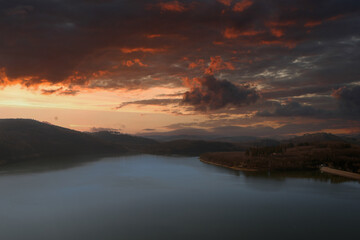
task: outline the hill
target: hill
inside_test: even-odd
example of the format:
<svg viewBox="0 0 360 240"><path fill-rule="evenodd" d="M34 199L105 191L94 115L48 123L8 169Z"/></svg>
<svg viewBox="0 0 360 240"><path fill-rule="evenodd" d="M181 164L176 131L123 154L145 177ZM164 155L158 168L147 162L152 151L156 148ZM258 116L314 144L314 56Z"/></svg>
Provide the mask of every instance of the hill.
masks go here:
<svg viewBox="0 0 360 240"><path fill-rule="evenodd" d="M295 137L284 142L290 142L296 144L304 143L329 142L346 142L344 139L338 136L328 133L317 133L313 134L305 134L302 136Z"/></svg>
<svg viewBox="0 0 360 240"><path fill-rule="evenodd" d="M38 121L26 119L0 119L0 164L34 158L57 157L79 155L113 154L126 153L145 153L152 154L197 156L210 152L221 152L214 155L210 155L211 161L223 163L227 165L247 166L262 169L267 168L270 160L273 167L281 169L306 168L314 168L323 163L342 169L351 169L358 172L358 160L360 156L360 147L352 142L350 143L343 138L327 133L308 134L281 142L270 139L253 139L246 137L250 142L228 142L211 140L177 140L161 142L148 138L123 134L117 132L105 131L90 133L81 132ZM229 155L222 152L236 152ZM245 150L250 154L245 155ZM236 141L243 139L237 138Z"/></svg>
<svg viewBox="0 0 360 240"><path fill-rule="evenodd" d="M105 131L90 133L81 132L57 126L47 123L26 119L0 119L0 164L35 158L60 157L64 156L85 155L110 154L129 153L142 153L155 154L196 156L206 152L231 151L241 151L246 149L235 143L198 140L179 140L164 142L159 142L155 140L142 137L128 135L115 132Z"/></svg>
<svg viewBox="0 0 360 240"><path fill-rule="evenodd" d="M124 147L129 151L134 152L142 152L147 151L145 150L159 143L155 140L143 137L134 136L117 132L111 131L98 131L100 132L96 132L90 133L91 135L96 137L97 138L110 143L115 144L119 146Z"/></svg>
<svg viewBox="0 0 360 240"><path fill-rule="evenodd" d="M126 152L125 148L104 141L89 134L52 125L47 123L26 119L0 119L0 162L5 163L31 158L58 156L66 156L84 154L104 154Z"/></svg>
<svg viewBox="0 0 360 240"><path fill-rule="evenodd" d="M155 145L148 149L148 153L155 154L178 155L182 155L197 156L204 153L209 152L237 151L246 150L241 146L236 144L224 142L207 141L199 140L175 140L173 141L165 142L161 142Z"/></svg>

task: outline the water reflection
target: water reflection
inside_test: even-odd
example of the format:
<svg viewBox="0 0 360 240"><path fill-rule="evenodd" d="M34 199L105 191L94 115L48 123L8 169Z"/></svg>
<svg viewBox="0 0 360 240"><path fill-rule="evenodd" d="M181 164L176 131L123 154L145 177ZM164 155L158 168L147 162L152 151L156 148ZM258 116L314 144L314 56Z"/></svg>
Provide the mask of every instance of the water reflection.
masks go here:
<svg viewBox="0 0 360 240"><path fill-rule="evenodd" d="M357 181L347 178L330 174L324 173L318 170L313 170L311 171L282 171L260 172L243 172L244 176L248 178L261 178L269 180L284 181L287 179L291 178L304 179L310 179L315 181L324 182L329 182L333 184L348 182L353 182Z"/></svg>
<svg viewBox="0 0 360 240"><path fill-rule="evenodd" d="M98 155L90 155L92 156L58 157L40 159L36 159L0 166L0 175L13 174L39 173L44 172L63 170L81 166L87 164L101 160L105 158L113 158L114 156ZM246 178L266 180L270 182L273 181L277 182L286 181L286 179L296 178L301 179L310 179L322 182L329 182L334 184L348 182L360 182L358 181L343 177L321 172L316 170L312 171L240 171L212 165L201 162L196 165L202 165L203 168L223 174L227 174L232 176L239 177L243 176ZM182 166L184 157L168 157L164 156L164 158L179 166ZM142 155L130 154L128 155L123 155L115 157L120 159L122 158L131 157L140 158L152 155ZM190 158L194 161L199 161L199 158ZM181 161L172 161L176 159ZM189 165L189 162L185 163Z"/></svg>
<svg viewBox="0 0 360 240"><path fill-rule="evenodd" d="M108 155L93 155L89 156L79 156L61 157L41 158L18 162L0 166L0 175L22 174L37 173L55 171L64 170L76 167L79 167L83 165L98 161L104 158L108 157Z"/></svg>
<svg viewBox="0 0 360 240"><path fill-rule="evenodd" d="M291 178L298 179L309 179L322 182L329 182L334 184L348 182L360 182L355 180L322 172L318 170L296 171L293 170L289 171L240 171L231 169L224 167L217 166L202 162L205 168L209 168L209 169L235 176L244 176L247 178L256 179L260 179L279 182L284 181Z"/></svg>
<svg viewBox="0 0 360 240"><path fill-rule="evenodd" d="M356 239L358 223L357 217L360 213L360 183L329 180L333 177L315 172L239 172L202 163L196 158L139 155L103 158L65 159L59 161L31 162L10 166L0 174L0 239L11 240L29 240L48 239L57 240L100 239L113 240L124 239L128 240L149 239L195 239L199 240L238 239L254 240L273 239Z"/></svg>

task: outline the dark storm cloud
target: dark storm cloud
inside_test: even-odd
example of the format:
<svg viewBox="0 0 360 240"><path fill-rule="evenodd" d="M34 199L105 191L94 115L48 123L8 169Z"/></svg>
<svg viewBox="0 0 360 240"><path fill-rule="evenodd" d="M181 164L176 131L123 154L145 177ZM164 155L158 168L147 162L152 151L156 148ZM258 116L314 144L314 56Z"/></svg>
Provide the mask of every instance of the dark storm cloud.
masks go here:
<svg viewBox="0 0 360 240"><path fill-rule="evenodd" d="M296 97L303 96L307 94L315 94L318 96L329 95L332 93L333 89L339 88L339 84L337 85L332 85L330 84L326 86L318 86L292 87L280 86L276 89L267 91L266 92L262 92L262 95L264 99L287 99L290 97Z"/></svg>
<svg viewBox="0 0 360 240"><path fill-rule="evenodd" d="M57 88L59 89L42 89L41 92L43 95L51 95L56 93L60 91L62 88Z"/></svg>
<svg viewBox="0 0 360 240"><path fill-rule="evenodd" d="M345 114L354 117L359 120L360 116L360 86L347 86L338 89L333 92L333 96L337 98L339 102L340 111Z"/></svg>
<svg viewBox="0 0 360 240"><path fill-rule="evenodd" d="M90 132L104 132L102 131L111 132L120 132L123 130L119 128L108 128L96 127L92 127L90 130Z"/></svg>
<svg viewBox="0 0 360 240"><path fill-rule="evenodd" d="M315 107L305 105L295 101L291 101L284 104L274 103L275 107L276 108L272 111L265 110L257 113L257 116L266 117L299 117L297 116L306 117L329 117L333 115L331 112L329 112L319 109L313 108Z"/></svg>
<svg viewBox="0 0 360 240"><path fill-rule="evenodd" d="M41 94L46 95L50 95L54 94L61 95L71 95L73 96L79 93L79 91L77 90L69 89L65 89L62 87L55 89L43 89L41 90Z"/></svg>
<svg viewBox="0 0 360 240"><path fill-rule="evenodd" d="M317 78L322 82L327 81L339 83L338 76L343 76L343 81L350 82L360 73L353 65L359 62L359 34L353 30L359 26L359 0L307 1L254 0L241 11L236 11L238 1L233 1L229 4L223 4L215 0L189 1L71 0L56 1L36 0L2 0L0 4L0 30L2 34L0 41L0 68L4 69L9 80L8 85L15 81L28 86L40 84L44 82L69 84L100 88L143 88L167 84L180 85L182 81L177 76L183 76L187 63L182 62L185 57L192 61L198 58L209 60L211 56L222 55L225 60L232 60L236 71L229 73L229 80L244 79L268 70L273 73L281 69L288 69L290 74L299 73L307 84ZM314 67L305 70L299 61L294 67L291 62L305 55L314 58L310 62ZM139 66L127 67L122 62L139 58L149 67L143 67L139 72ZM279 80L274 76L265 76L267 82L276 84ZM193 77L197 74L196 69L187 70L186 75ZM337 60L338 68L330 67ZM345 71L350 71L351 75L344 76ZM300 81L294 84L305 84ZM275 65L275 69L268 69Z"/></svg>
<svg viewBox="0 0 360 240"><path fill-rule="evenodd" d="M61 95L71 95L73 96L79 93L79 90L67 89L64 90L59 92L58 94Z"/></svg>
<svg viewBox="0 0 360 240"><path fill-rule="evenodd" d="M178 99L148 99L144 100L134 101L128 102L124 102L117 107L117 109L119 109L129 105L148 105L159 106L163 106L175 104L181 103L179 102L182 100Z"/></svg>
<svg viewBox="0 0 360 240"><path fill-rule="evenodd" d="M156 96L158 97L178 97L183 96L184 93L182 92L178 92L180 93L166 94L160 94Z"/></svg>
<svg viewBox="0 0 360 240"><path fill-rule="evenodd" d="M229 106L236 106L238 107L251 104L256 102L260 97L258 93L252 88L248 86L237 86L230 82L226 80L218 80L213 76L206 76L202 78L193 79L192 86L191 90L185 93L184 94L182 103L185 104L194 106L196 110L204 111L220 109Z"/></svg>
<svg viewBox="0 0 360 240"><path fill-rule="evenodd" d="M189 90L184 96L183 102L197 110L222 110L231 115L229 106L261 112L256 117L261 118L265 115L283 117L293 116L322 119L327 111L337 112L336 100L330 96L334 88L338 89L335 95L343 114L338 114L338 118L357 118L360 114L356 99L357 88L343 87L360 82L360 31L360 1L356 0L259 0L245 1L245 5L237 4L241 1L195 0L158 0L154 1L140 0L0 0L0 85L4 86L17 83L27 87L45 85L44 94L54 94L73 95L83 88L131 89L144 89L157 86L170 87L183 86L183 79L203 79L198 86L188 84ZM173 96L162 96L169 99L151 99L124 103L118 107L130 104L172 106L182 101L169 98L180 95L176 92ZM276 106L261 105L257 100L260 93L265 101L283 102L287 99L296 99L292 103ZM201 78L205 72L214 76ZM258 92L247 86L257 86ZM177 109L171 113L181 114ZM228 79L223 81L215 79Z"/></svg>

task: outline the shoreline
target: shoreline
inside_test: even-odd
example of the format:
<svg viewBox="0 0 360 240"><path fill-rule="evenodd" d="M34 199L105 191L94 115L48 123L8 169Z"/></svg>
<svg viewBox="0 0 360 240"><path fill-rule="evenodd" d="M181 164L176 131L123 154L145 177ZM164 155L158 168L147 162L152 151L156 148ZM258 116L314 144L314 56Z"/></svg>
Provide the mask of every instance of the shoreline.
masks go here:
<svg viewBox="0 0 360 240"><path fill-rule="evenodd" d="M360 174L355 173L351 172L345 171L340 170L327 167L322 167L321 166L320 171L331 174L344 177L353 179L358 180L360 181Z"/></svg>
<svg viewBox="0 0 360 240"><path fill-rule="evenodd" d="M253 172L262 171L258 169L243 168L237 167L232 167L225 165L221 164L208 161L205 160L201 158L199 158L201 162L211 165L222 167L230 169L240 171L244 171Z"/></svg>
<svg viewBox="0 0 360 240"><path fill-rule="evenodd" d="M322 172L343 177L348 178L355 180L359 180L360 182L360 174L355 173L351 172L345 171L340 170L327 167L321 167L320 170ZM199 158L201 162L211 165L225 168L240 171L255 172L262 171L262 169L252 169L248 168L232 167L223 164L207 161L201 158Z"/></svg>

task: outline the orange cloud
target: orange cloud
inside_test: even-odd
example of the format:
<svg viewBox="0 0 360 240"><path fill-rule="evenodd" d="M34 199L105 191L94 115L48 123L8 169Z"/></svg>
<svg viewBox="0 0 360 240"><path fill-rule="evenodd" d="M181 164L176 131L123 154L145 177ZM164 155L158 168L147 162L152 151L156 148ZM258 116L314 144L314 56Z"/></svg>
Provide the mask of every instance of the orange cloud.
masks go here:
<svg viewBox="0 0 360 240"><path fill-rule="evenodd" d="M270 27L284 27L291 26L296 24L296 21L292 21L290 20L288 21L284 21L280 22L276 21L266 22L268 23L264 24Z"/></svg>
<svg viewBox="0 0 360 240"><path fill-rule="evenodd" d="M162 11L168 11L179 12L183 12L187 10L183 3L182 3L178 1L173 1L169 2L163 2L159 3L159 5Z"/></svg>
<svg viewBox="0 0 360 240"><path fill-rule="evenodd" d="M241 1L236 3L233 8L233 11L238 12L242 12L248 8L252 5L253 5L253 1L251 0L243 0Z"/></svg>
<svg viewBox="0 0 360 240"><path fill-rule="evenodd" d="M253 36L263 33L262 31L248 30L250 31L245 31L240 33L240 36Z"/></svg>
<svg viewBox="0 0 360 240"><path fill-rule="evenodd" d="M61 95L75 95L79 93L81 91L73 89L70 87L59 86L59 84L53 84L47 80L45 79L40 79L39 77L33 76L29 76L18 78L11 79L7 76L5 68L0 68L0 89L4 87L13 86L18 84L25 87L33 90L37 90L40 88L45 87L49 87L49 89L40 89L42 95L50 95L54 94ZM99 71L97 72L101 72L103 71Z"/></svg>
<svg viewBox="0 0 360 240"><path fill-rule="evenodd" d="M262 42L261 40L261 45L281 45L291 49L295 47L296 47L296 43L294 42L289 41L285 42L287 41L273 40L270 41L264 40Z"/></svg>
<svg viewBox="0 0 360 240"><path fill-rule="evenodd" d="M134 65L134 62L130 60L126 60L128 61L124 61L123 64L124 65L128 67L130 67Z"/></svg>
<svg viewBox="0 0 360 240"><path fill-rule="evenodd" d="M334 90L333 91L331 95L332 96L338 99L342 98L341 97L341 92L345 90L343 89L346 89L346 87L341 87L341 88Z"/></svg>
<svg viewBox="0 0 360 240"><path fill-rule="evenodd" d="M223 45L224 43L225 42L217 41L213 41L213 44L216 45Z"/></svg>
<svg viewBox="0 0 360 240"><path fill-rule="evenodd" d="M195 62L191 62L193 63L190 63L188 68L192 69L197 67L198 66Z"/></svg>
<svg viewBox="0 0 360 240"><path fill-rule="evenodd" d="M200 67L204 66L204 61L205 63L204 59L200 59L195 62L190 63L188 67L189 69L193 69L197 67Z"/></svg>
<svg viewBox="0 0 360 240"><path fill-rule="evenodd" d="M142 63L140 59L133 59L135 60L131 60L123 61L123 65L129 67L131 67L136 64L141 67L146 67L149 65Z"/></svg>
<svg viewBox="0 0 360 240"><path fill-rule="evenodd" d="M321 19L320 21L309 21L303 26L306 27L311 27L309 28L314 27L322 24L322 23Z"/></svg>
<svg viewBox="0 0 360 240"><path fill-rule="evenodd" d="M63 95L67 96L69 95L74 96L76 95L81 91L77 90L69 89L65 89L62 87L55 89L42 89L41 92L42 95L50 95L54 94L59 95Z"/></svg>
<svg viewBox="0 0 360 240"><path fill-rule="evenodd" d="M110 72L106 70L107 71L101 70L98 71L93 73L92 75L97 78L100 77L104 76L109 74Z"/></svg>
<svg viewBox="0 0 360 240"><path fill-rule="evenodd" d="M150 34L146 36L146 37L150 39L154 38L158 38L162 36L161 34Z"/></svg>
<svg viewBox="0 0 360 240"><path fill-rule="evenodd" d="M183 84L184 86L190 88L191 88L195 85L196 87L196 85L200 85L199 83L199 79L197 78L190 79L189 77L184 77L182 78Z"/></svg>
<svg viewBox="0 0 360 240"><path fill-rule="evenodd" d="M325 20L330 21L334 21L339 19L345 16L342 14L338 15L336 15Z"/></svg>
<svg viewBox="0 0 360 240"><path fill-rule="evenodd" d="M234 28L226 28L224 32L223 33L224 37L228 39L232 39L237 38L240 36L255 36L264 32L260 31L251 30L245 31L240 31Z"/></svg>
<svg viewBox="0 0 360 240"><path fill-rule="evenodd" d="M282 37L284 35L284 31L279 29L271 28L270 30L272 35L273 35L277 37Z"/></svg>
<svg viewBox="0 0 360 240"><path fill-rule="evenodd" d="M162 48L146 48L140 47L138 48L121 48L120 50L124 53L142 52L149 53L153 53L162 52L166 50Z"/></svg>
<svg viewBox="0 0 360 240"><path fill-rule="evenodd" d="M239 35L239 31L235 30L237 29L231 28L226 28L223 34L225 38L232 39L237 38Z"/></svg>
<svg viewBox="0 0 360 240"><path fill-rule="evenodd" d="M9 78L6 72L6 68L2 67L4 68L0 68L0 89L3 87L20 84L28 88L32 87L32 88L36 89L41 85L50 85L49 81L46 79L41 78L37 76L26 76L14 78Z"/></svg>
<svg viewBox="0 0 360 240"><path fill-rule="evenodd" d="M310 27L308 28L314 27L320 25L324 22L331 21L335 21L345 16L342 14L338 14L340 15L336 15L323 20L322 22L322 20L314 21L309 21L306 23L305 23L304 27Z"/></svg>
<svg viewBox="0 0 360 240"><path fill-rule="evenodd" d="M9 84L9 80L6 74L5 68L0 68L0 86L5 86Z"/></svg>
<svg viewBox="0 0 360 240"><path fill-rule="evenodd" d="M232 2L232 0L216 0L219 2L225 5L226 6L230 6Z"/></svg>
<svg viewBox="0 0 360 240"><path fill-rule="evenodd" d="M231 62L224 62L221 57L222 56L216 56L214 57L210 57L211 62L210 63L207 69L205 69L205 74L212 75L217 71L224 70L224 69L229 70L235 70L235 67L233 66Z"/></svg>

